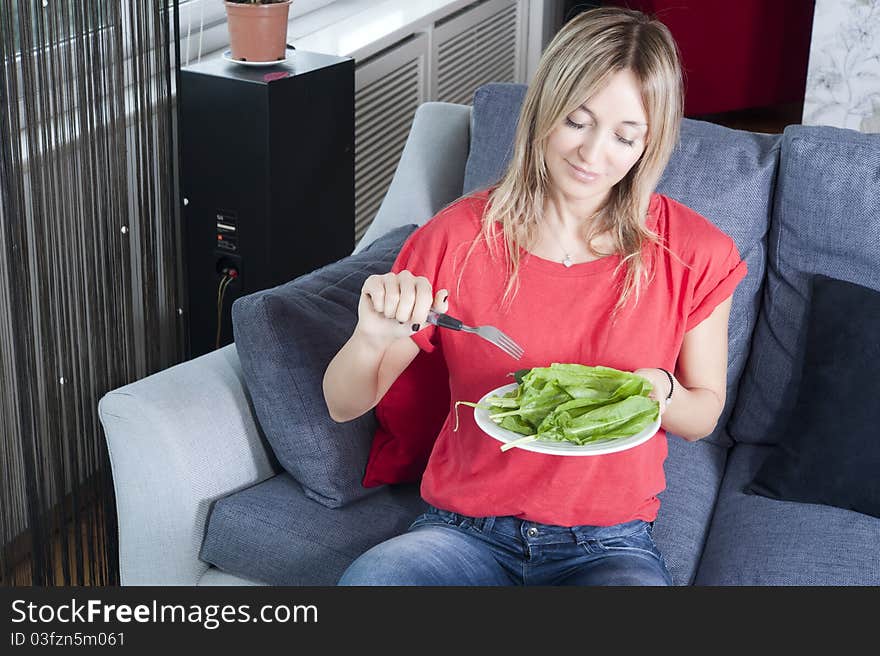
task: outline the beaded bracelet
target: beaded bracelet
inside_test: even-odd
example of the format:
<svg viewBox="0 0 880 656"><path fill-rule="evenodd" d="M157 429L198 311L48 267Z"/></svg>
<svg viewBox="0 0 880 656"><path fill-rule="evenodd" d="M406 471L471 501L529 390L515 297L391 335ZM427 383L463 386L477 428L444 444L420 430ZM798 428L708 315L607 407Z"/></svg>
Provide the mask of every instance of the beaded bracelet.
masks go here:
<svg viewBox="0 0 880 656"><path fill-rule="evenodd" d="M668 371L662 368L657 368L661 371L665 373L669 380L670 385L670 389L669 393L665 399L667 403L671 401L674 389L674 378L672 374Z"/></svg>

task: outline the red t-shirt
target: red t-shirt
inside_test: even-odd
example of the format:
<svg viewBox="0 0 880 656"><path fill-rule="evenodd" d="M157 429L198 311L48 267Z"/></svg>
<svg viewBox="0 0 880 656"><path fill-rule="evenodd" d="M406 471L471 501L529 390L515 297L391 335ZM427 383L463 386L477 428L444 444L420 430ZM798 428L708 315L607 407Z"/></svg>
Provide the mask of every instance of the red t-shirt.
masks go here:
<svg viewBox="0 0 880 656"><path fill-rule="evenodd" d="M477 427L471 407L459 407L459 429L455 432L454 402L460 400L476 402L487 392L512 381L508 374L518 369L548 366L553 362L601 365L629 371L648 366L674 370L685 332L707 317L718 304L730 296L747 270L732 239L699 214L666 196L652 195L646 225L660 235L680 260L656 246L645 247L646 261L659 257L653 278L635 306L631 297L612 328L609 318L618 297L624 269L614 275L619 255L567 267L524 252L519 271L520 287L510 308L499 308L508 275L503 260L493 259L482 240L462 270L463 259L480 229L487 190L449 206L409 237L392 268L395 273L405 269L429 279L435 291L449 289L449 313L469 325L496 325L526 350L519 362L475 335L427 326L412 337L422 350L441 349L448 367L452 406L431 453L421 484L422 499L437 507L471 516L508 515L535 522L565 526L618 524L635 519L654 521L660 504L657 496L665 487L663 464L668 451L664 429L642 445L621 452L587 457L549 455L518 449L500 452L500 444Z"/></svg>

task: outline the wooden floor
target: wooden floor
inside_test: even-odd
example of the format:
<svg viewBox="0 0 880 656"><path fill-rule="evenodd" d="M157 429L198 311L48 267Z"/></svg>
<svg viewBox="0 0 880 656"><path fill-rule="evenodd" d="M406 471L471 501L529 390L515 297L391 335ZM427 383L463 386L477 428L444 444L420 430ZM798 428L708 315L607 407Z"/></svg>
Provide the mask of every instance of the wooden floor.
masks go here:
<svg viewBox="0 0 880 656"><path fill-rule="evenodd" d="M63 545L60 535L56 534L52 541L52 580L44 584L48 586L82 585L87 586L101 585L101 582L106 580L106 575L95 576L96 572L100 573L104 568L104 557L99 546L97 557L89 558L89 527L92 531L92 545L100 545L105 531L98 529L103 520L103 511L100 504L88 513L83 513L83 520L80 526L79 547L80 554L78 556L73 523L67 526L67 554L63 554ZM13 569L9 581L4 581L2 585L17 586L30 586L34 584L32 562L28 559L22 559ZM66 580L63 566L65 556L68 564L68 577ZM84 560L78 563L80 557ZM79 571L82 573L81 581Z"/></svg>

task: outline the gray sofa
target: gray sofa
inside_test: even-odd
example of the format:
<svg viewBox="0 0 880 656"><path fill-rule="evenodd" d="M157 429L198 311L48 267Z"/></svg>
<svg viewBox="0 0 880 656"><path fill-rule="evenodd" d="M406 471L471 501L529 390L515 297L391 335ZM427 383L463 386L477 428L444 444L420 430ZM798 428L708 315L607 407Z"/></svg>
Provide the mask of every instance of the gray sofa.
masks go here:
<svg viewBox="0 0 880 656"><path fill-rule="evenodd" d="M473 107L429 102L419 109L392 185L373 224L350 257L281 287L238 300L236 307L236 343L107 393L98 404L111 458L118 511L121 580L124 585L332 585L350 562L373 544L404 530L423 507L415 484L358 489L376 420L370 415L348 425L333 425L322 406L319 379L327 360L353 324L358 287L369 272L387 270L405 236L450 201L495 179L507 158L524 87L498 84L478 89ZM694 444L668 435L667 485L653 534L678 585L880 585L880 518L834 506L778 500L746 492L746 486L778 440L797 395L811 275L824 274L880 290L880 181L880 137L824 127L789 126L783 135L761 135L685 119L681 142L658 190L704 214L734 238L750 271L735 293L731 319L727 406L714 434ZM303 301L333 308L339 328L322 337L279 339L285 326L269 326L283 350L259 360L258 309ZM265 395L274 388L303 419L280 426ZM270 437L282 431L312 431L300 449L282 450ZM285 366L296 369L296 379L284 382Z"/></svg>

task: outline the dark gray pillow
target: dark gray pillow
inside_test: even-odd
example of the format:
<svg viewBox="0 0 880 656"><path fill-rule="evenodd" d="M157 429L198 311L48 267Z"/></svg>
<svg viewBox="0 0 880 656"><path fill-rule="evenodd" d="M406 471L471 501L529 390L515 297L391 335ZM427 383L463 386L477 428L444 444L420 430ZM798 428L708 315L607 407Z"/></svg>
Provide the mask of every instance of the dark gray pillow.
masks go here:
<svg viewBox="0 0 880 656"><path fill-rule="evenodd" d="M405 239L416 229L415 224L394 229L360 252L282 285L237 299L232 308L234 336L243 374L260 425L280 464L303 488L305 495L326 506L335 508L374 492L379 488L364 488L361 484L376 424L373 412L341 425L330 418L323 396L322 381L327 365L350 336L357 321L357 307L362 285L369 275L389 272Z"/></svg>
<svg viewBox="0 0 880 656"><path fill-rule="evenodd" d="M794 409L778 445L762 465L746 491L777 499L834 506L880 517L880 430L877 423L877 400L880 396L880 292L858 285L817 275L813 281L802 376Z"/></svg>

